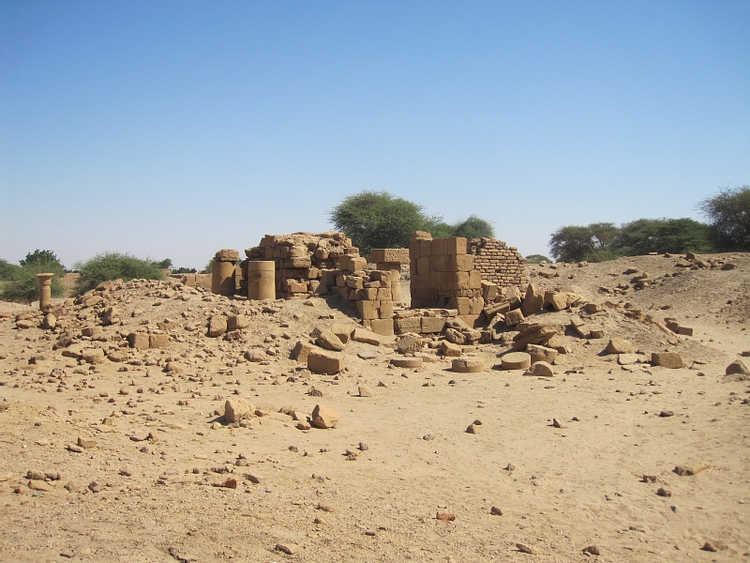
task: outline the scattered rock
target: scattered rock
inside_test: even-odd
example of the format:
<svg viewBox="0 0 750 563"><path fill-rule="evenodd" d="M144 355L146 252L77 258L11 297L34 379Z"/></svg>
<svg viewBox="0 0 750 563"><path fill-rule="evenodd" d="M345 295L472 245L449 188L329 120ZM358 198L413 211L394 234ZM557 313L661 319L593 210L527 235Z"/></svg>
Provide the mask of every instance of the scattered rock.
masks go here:
<svg viewBox="0 0 750 563"><path fill-rule="evenodd" d="M750 375L750 369L740 360L735 360L726 367L725 371L725 375L739 374L746 375Z"/></svg>
<svg viewBox="0 0 750 563"><path fill-rule="evenodd" d="M340 419L340 414L335 410L325 406L318 404L314 408L311 415L311 422L313 426L323 429L330 429L336 427Z"/></svg>
<svg viewBox="0 0 750 563"><path fill-rule="evenodd" d="M710 468L710 464L701 464L699 465L679 465L674 468L673 472L681 476L693 476L697 474Z"/></svg>
<svg viewBox="0 0 750 563"><path fill-rule="evenodd" d="M399 358L391 358L390 363L395 367L413 369L421 367L423 364L423 357L401 357Z"/></svg>
<svg viewBox="0 0 750 563"><path fill-rule="evenodd" d="M623 338L618 337L614 337L609 340L607 345L604 350L604 354L630 354L634 352L634 347L632 343L628 340Z"/></svg>
<svg viewBox="0 0 750 563"><path fill-rule="evenodd" d="M550 377L555 375L555 373L552 365L545 361L539 361L531 365L531 366L525 373L525 375L539 376Z"/></svg>
<svg viewBox="0 0 750 563"><path fill-rule="evenodd" d="M503 513L501 509L495 506L492 506L490 510L490 514L492 515L501 516L503 515Z"/></svg>
<svg viewBox="0 0 750 563"><path fill-rule="evenodd" d="M336 352L344 351L345 345L335 333L331 330L327 329L322 331L321 331L316 340L316 344L324 349Z"/></svg>
<svg viewBox="0 0 750 563"><path fill-rule="evenodd" d="M362 385L358 386L358 395L361 397L371 397L373 396L373 392L371 388L370 388L366 385Z"/></svg>
<svg viewBox="0 0 750 563"><path fill-rule="evenodd" d="M669 497L673 496L671 490L662 487L657 490L656 494L659 496L664 497Z"/></svg>
<svg viewBox="0 0 750 563"><path fill-rule="evenodd" d="M597 546L593 545L591 545L586 547L581 551L585 554L593 555L598 556L600 555L600 551Z"/></svg>
<svg viewBox="0 0 750 563"><path fill-rule="evenodd" d="M244 419L252 417L256 409L255 406L244 399L239 398L228 399L225 403L223 418L226 423L237 423Z"/></svg>
<svg viewBox="0 0 750 563"><path fill-rule="evenodd" d="M456 515L452 513L442 512L437 512L436 515L436 519L440 521L450 522L455 521L456 517Z"/></svg>
<svg viewBox="0 0 750 563"><path fill-rule="evenodd" d="M529 554L536 554L536 552L533 548L522 543L516 543L516 547L518 551Z"/></svg>
<svg viewBox="0 0 750 563"><path fill-rule="evenodd" d="M670 369L678 369L684 367L684 363L680 355L676 352L653 352L651 356L651 361L652 365L664 367Z"/></svg>

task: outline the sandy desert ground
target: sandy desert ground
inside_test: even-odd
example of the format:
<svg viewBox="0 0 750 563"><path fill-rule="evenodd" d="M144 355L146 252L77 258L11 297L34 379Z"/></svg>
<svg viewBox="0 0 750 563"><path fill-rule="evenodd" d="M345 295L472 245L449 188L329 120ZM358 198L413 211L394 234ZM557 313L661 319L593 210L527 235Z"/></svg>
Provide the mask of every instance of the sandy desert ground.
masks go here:
<svg viewBox="0 0 750 563"><path fill-rule="evenodd" d="M750 561L750 380L724 372L737 359L750 366L750 254L735 253L701 258L735 265L734 269L680 267L681 256L643 256L599 264L534 266L532 281L548 289L571 289L589 302L608 303L601 312L541 312L529 320L559 327L557 339L569 352L558 357L555 377L542 378L497 368L514 332L508 331L493 343L464 347L465 356L486 359L488 370L476 374L455 373L431 343L423 349L424 367L412 371L392 367L395 338L384 337L380 346L351 341L346 346L346 371L334 376L312 374L289 357L292 347L318 327L357 322L334 302L319 298L256 302L219 297L177 283L136 281L98 293L100 303L61 302L55 329L41 329L41 315L32 308L0 301L0 562L84 561L89 562L357 562L426 561L600 562ZM251 324L228 338L208 338L205 327L211 314L245 314ZM291 413L309 414L318 403L336 410L341 416L336 429L299 429ZM146 329L171 336L167 347L140 351L127 347L127 334ZM239 424L226 424L220 416L228 399L252 402L257 414ZM619 364L617 355L602 353L610 337L628 338L639 354L637 363ZM573 313L600 329L604 338L584 339L565 333ZM649 364L651 352L679 352L687 367L672 369ZM694 331L692 336L668 334L646 318L671 317ZM121 312L113 325L102 326L101 313L109 305ZM95 347L117 361L89 354L94 364L74 356ZM632 288L639 278L650 280L642 290ZM694 470L693 476L675 473L677 466ZM30 328L17 328L25 316ZM362 385L373 392L360 397Z"/></svg>

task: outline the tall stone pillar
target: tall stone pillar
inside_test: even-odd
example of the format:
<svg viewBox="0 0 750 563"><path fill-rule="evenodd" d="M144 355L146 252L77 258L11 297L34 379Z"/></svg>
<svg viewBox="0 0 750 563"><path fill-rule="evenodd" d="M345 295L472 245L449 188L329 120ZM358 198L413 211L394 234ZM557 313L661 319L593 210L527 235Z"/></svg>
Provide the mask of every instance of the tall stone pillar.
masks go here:
<svg viewBox="0 0 750 563"><path fill-rule="evenodd" d="M275 261L248 261L248 299L255 299L259 300L270 299L275 299L276 295L275 272Z"/></svg>
<svg viewBox="0 0 750 563"><path fill-rule="evenodd" d="M41 273L36 275L40 283L40 302L39 304L40 310L44 310L51 305L51 283L54 273Z"/></svg>
<svg viewBox="0 0 750 563"><path fill-rule="evenodd" d="M239 251L231 249L222 249L215 254L212 269L212 293L228 296L234 295L236 289L234 276L235 268L235 264L239 259Z"/></svg>

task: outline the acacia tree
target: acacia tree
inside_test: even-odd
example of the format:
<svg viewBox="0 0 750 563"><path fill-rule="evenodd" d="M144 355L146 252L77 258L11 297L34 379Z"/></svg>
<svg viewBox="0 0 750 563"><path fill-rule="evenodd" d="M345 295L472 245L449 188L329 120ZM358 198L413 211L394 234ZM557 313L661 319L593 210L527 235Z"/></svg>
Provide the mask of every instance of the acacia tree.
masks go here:
<svg viewBox="0 0 750 563"><path fill-rule="evenodd" d="M454 236L460 236L468 239L485 237L490 238L494 237L494 230L492 226L489 222L474 215L471 215L465 220L456 224L454 227Z"/></svg>
<svg viewBox="0 0 750 563"><path fill-rule="evenodd" d="M44 273L55 273L51 286L52 296L59 297L63 295L64 289L61 281L65 274L65 269L55 254L49 250L37 250L27 253L26 257L19 261L20 266L7 269L7 281L3 288L2 295L4 299L13 301L26 302L30 303L39 298L40 284L35 274Z"/></svg>
<svg viewBox="0 0 750 563"><path fill-rule="evenodd" d="M550 251L553 257L560 262L577 262L588 260L598 246L594 236L591 226L563 226L552 234L549 245Z"/></svg>
<svg viewBox="0 0 750 563"><path fill-rule="evenodd" d="M707 252L713 250L709 240L709 227L692 219L684 218L680 219L641 219L622 225L614 243L615 248L623 255L643 255L653 252L681 253L690 251L695 252Z"/></svg>
<svg viewBox="0 0 750 563"><path fill-rule="evenodd" d="M701 202L699 207L703 215L707 218L712 229L712 237L721 250L727 250L750 251L750 186L746 185L738 188L727 188Z"/></svg>

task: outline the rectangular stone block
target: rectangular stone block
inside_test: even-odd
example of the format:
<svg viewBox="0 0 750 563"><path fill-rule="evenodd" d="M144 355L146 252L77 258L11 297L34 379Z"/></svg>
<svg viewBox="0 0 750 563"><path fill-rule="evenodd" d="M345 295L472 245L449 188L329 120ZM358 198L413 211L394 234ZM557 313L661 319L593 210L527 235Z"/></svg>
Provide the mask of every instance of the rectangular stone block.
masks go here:
<svg viewBox="0 0 750 563"><path fill-rule="evenodd" d="M445 254L440 255L432 255L430 260L431 268L432 272L444 272L449 271L449 256Z"/></svg>
<svg viewBox="0 0 750 563"><path fill-rule="evenodd" d="M314 373L332 375L340 372L344 367L344 355L316 349L309 352L307 359L307 366L310 371Z"/></svg>
<svg viewBox="0 0 750 563"><path fill-rule="evenodd" d="M309 290L308 281L301 281L290 279L286 279L286 286L285 290L287 293L294 294L307 293Z"/></svg>
<svg viewBox="0 0 750 563"><path fill-rule="evenodd" d="M447 246L447 239L434 239L432 242L432 255L448 255Z"/></svg>
<svg viewBox="0 0 750 563"><path fill-rule="evenodd" d="M443 275L447 272L432 271L429 276L429 288L440 290L444 288Z"/></svg>
<svg viewBox="0 0 750 563"><path fill-rule="evenodd" d="M291 257L286 259L282 261L281 266L283 268L293 268L306 269L311 267L312 263L311 258L307 256L301 257Z"/></svg>
<svg viewBox="0 0 750 563"><path fill-rule="evenodd" d="M471 314L471 299L464 297L454 297L449 302L449 306L457 309L459 316L463 315L467 315Z"/></svg>
<svg viewBox="0 0 750 563"><path fill-rule="evenodd" d="M447 247L447 254L467 254L467 239L464 237L452 237L445 239Z"/></svg>
<svg viewBox="0 0 750 563"><path fill-rule="evenodd" d="M428 275L431 271L431 259L430 255L426 255L419 258L417 262L417 270L419 275Z"/></svg>
<svg viewBox="0 0 750 563"><path fill-rule="evenodd" d="M359 317L366 320L377 319L379 318L379 310L380 302L376 301L356 301L356 307Z"/></svg>
<svg viewBox="0 0 750 563"><path fill-rule="evenodd" d="M384 336L394 336L394 323L393 319L387 318L382 319L374 319L369 321L370 324L369 329L379 335Z"/></svg>
<svg viewBox="0 0 750 563"><path fill-rule="evenodd" d="M386 288L380 288L376 290L376 295L375 299L382 301L392 301L393 299L392 291L390 287Z"/></svg>
<svg viewBox="0 0 750 563"><path fill-rule="evenodd" d="M417 260L420 256L420 241L411 241L409 248L409 253L410 261Z"/></svg>
<svg viewBox="0 0 750 563"><path fill-rule="evenodd" d="M298 341L293 349L291 353L291 358L302 364L307 364L309 354L315 349L313 345L299 341Z"/></svg>
<svg viewBox="0 0 750 563"><path fill-rule="evenodd" d="M420 317L409 317L405 318L395 319L394 323L394 327L397 334L403 334L411 332L414 333L421 333L421 321Z"/></svg>
<svg viewBox="0 0 750 563"><path fill-rule="evenodd" d="M342 255L339 259L339 267L343 270L349 272L354 272L360 270L366 270L367 266L367 259L358 256L346 255Z"/></svg>
<svg viewBox="0 0 750 563"><path fill-rule="evenodd" d="M400 273L401 269L401 264L396 262L377 262L376 266L378 270L395 271ZM408 260L406 263L409 264Z"/></svg>
<svg viewBox="0 0 750 563"><path fill-rule="evenodd" d="M467 288L469 284L469 274L466 272L442 272L442 289L453 290Z"/></svg>
<svg viewBox="0 0 750 563"><path fill-rule="evenodd" d="M378 310L379 314L378 313L379 318L383 319L388 318L393 318L393 302L389 300L390 301L381 301L380 306Z"/></svg>
<svg viewBox="0 0 750 563"><path fill-rule="evenodd" d="M468 285L469 289L481 291L482 287L482 276L480 270L471 270L469 273L469 283Z"/></svg>
<svg viewBox="0 0 750 563"><path fill-rule="evenodd" d="M449 257L449 271L462 271L467 272L472 270L474 266L474 257L469 254L451 254Z"/></svg>
<svg viewBox="0 0 750 563"><path fill-rule="evenodd" d="M419 256L420 258L424 257L428 257L432 254L431 250L431 246L432 240L420 240L419 243Z"/></svg>
<svg viewBox="0 0 750 563"><path fill-rule="evenodd" d="M395 263L400 264L409 262L409 256L410 250L403 248L390 248L388 249L372 249L370 255L370 261L374 263Z"/></svg>
<svg viewBox="0 0 750 563"><path fill-rule="evenodd" d="M421 333L442 333L445 327L446 321L445 317L439 316L430 317L424 316L426 317L421 317Z"/></svg>

